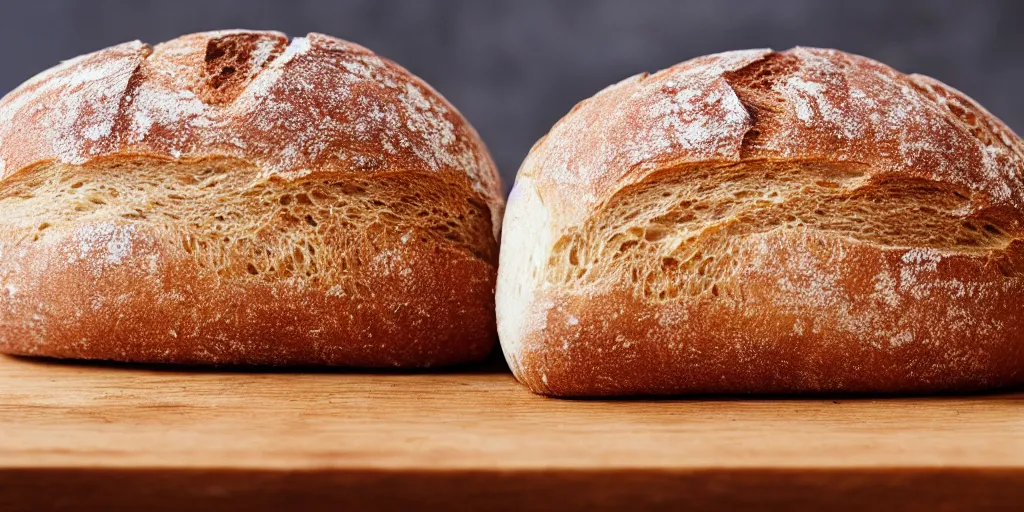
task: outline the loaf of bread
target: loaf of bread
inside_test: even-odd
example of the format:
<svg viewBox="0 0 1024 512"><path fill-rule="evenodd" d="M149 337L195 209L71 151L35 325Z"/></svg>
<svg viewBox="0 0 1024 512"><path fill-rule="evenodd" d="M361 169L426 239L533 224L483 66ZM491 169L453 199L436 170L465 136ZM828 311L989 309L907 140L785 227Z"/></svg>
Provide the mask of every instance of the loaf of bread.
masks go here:
<svg viewBox="0 0 1024 512"><path fill-rule="evenodd" d="M1024 381L1024 244L1024 144L1010 129L967 96L927 76L905 75L870 59L826 49L798 48L783 52L750 50L700 57L654 74L631 77L580 103L534 146L521 168L507 207L496 297L499 335L506 358L518 379L536 393L565 396L697 393L886 392L965 391L1014 385Z"/></svg>
<svg viewBox="0 0 1024 512"><path fill-rule="evenodd" d="M225 31L189 35L152 47L134 41L74 59L36 76L0 101L0 351L24 355L193 364L338 365L369 367L422 367L483 359L496 342L493 298L503 194L498 174L481 140L465 119L432 88L399 66L355 44L317 34L290 40L276 32Z"/></svg>

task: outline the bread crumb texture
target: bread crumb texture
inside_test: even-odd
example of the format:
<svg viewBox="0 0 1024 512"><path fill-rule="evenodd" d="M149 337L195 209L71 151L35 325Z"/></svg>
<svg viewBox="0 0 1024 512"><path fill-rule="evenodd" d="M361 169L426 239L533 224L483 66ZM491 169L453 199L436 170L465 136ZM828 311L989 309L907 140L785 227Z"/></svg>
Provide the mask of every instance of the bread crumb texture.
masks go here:
<svg viewBox="0 0 1024 512"><path fill-rule="evenodd" d="M428 366L482 359L494 342L493 293L503 201L498 174L475 130L438 93L397 65L357 45L318 34L291 39L274 32L225 31L189 35L151 48L135 41L70 60L30 80L0 101L0 289L0 349L21 354L159 362L384 366Z"/></svg>
<svg viewBox="0 0 1024 512"><path fill-rule="evenodd" d="M924 391L985 388L1017 383L1024 369L1024 324L1015 300L1021 295L1024 144L1010 129L964 95L928 77L902 74L874 61L833 50L798 48L779 53L761 49L701 57L657 73L629 78L580 103L534 146L520 170L507 210L497 294L498 324L503 348L515 374L535 391L558 395L736 392Z"/></svg>

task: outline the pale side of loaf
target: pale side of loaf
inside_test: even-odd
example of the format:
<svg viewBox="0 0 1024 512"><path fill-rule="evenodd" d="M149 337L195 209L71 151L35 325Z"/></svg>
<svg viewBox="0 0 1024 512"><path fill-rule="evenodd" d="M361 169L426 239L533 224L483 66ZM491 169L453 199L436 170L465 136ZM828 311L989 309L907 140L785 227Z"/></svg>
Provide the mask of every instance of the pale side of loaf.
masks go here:
<svg viewBox="0 0 1024 512"><path fill-rule="evenodd" d="M355 44L317 34L290 40L276 32L225 31L189 35L152 47L134 41L77 58L36 76L0 101L0 351L14 354L143 362L426 367L483 359L496 341L493 300L503 196L498 174L481 140L465 119L434 90L399 66Z"/></svg>
<svg viewBox="0 0 1024 512"><path fill-rule="evenodd" d="M903 74L875 61L833 50L797 48L785 52L739 51L698 58L654 74L631 77L580 103L534 146L522 166L507 205L497 291L498 330L504 353L517 378L535 392L563 396L689 393L886 392L964 391L1015 385L1024 380L1024 223L1024 145L1012 131L968 97L932 78Z"/></svg>

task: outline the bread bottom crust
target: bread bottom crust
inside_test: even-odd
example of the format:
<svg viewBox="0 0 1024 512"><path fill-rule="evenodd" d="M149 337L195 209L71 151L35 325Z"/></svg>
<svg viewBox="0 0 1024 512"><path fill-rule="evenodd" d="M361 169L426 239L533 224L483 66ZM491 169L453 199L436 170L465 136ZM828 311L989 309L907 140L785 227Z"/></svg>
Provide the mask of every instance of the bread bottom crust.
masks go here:
<svg viewBox="0 0 1024 512"><path fill-rule="evenodd" d="M1024 317L1018 303L1024 292L1021 276L1004 272L1022 267L1024 244L1015 241L1003 251L969 254L905 248L887 248L846 238L831 237L807 230L762 233L745 240L735 258L741 263L736 272L713 293L658 302L637 295L629 283L620 283L611 289L566 291L552 286L536 294L525 315L523 341L512 354L506 354L518 379L536 393L565 397L685 394L896 393L958 392L1002 388L1024 383Z"/></svg>
<svg viewBox="0 0 1024 512"><path fill-rule="evenodd" d="M0 352L19 355L157 363L252 365L337 365L357 367L426 367L474 362L487 356L496 340L493 313L495 267L461 251L417 239L407 241L391 240L348 287L311 286L298 279L260 279L255 276L222 276L200 267L184 249L130 223L81 224L67 233L49 235L48 241L6 245L0 256ZM360 290L358 297L345 294L352 289ZM88 235L88 246L79 242Z"/></svg>

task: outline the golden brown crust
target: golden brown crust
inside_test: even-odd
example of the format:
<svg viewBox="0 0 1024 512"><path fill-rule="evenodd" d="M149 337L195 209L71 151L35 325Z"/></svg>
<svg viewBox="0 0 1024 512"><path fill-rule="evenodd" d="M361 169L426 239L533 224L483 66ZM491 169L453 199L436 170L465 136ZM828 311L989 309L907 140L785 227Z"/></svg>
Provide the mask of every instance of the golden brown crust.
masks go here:
<svg viewBox="0 0 1024 512"><path fill-rule="evenodd" d="M928 392L955 390L966 391L1007 387L1024 381L1024 324L1017 302L1024 290L1024 279L1005 279L992 260L962 255L946 256L914 249L881 249L857 241L798 231L769 233L747 239L732 286L722 286L719 294L652 306L626 288L590 294L551 290L536 299L529 314L543 328L532 330L521 348L519 379L536 392L560 396L600 396L689 393ZM1001 255L1011 259L1013 268L1024 268L1024 243L1016 242ZM900 281L905 281L885 295L876 294L880 275ZM834 276L823 269L838 268Z"/></svg>
<svg viewBox="0 0 1024 512"><path fill-rule="evenodd" d="M494 343L493 293L498 235L503 204L500 179L481 140L466 120L434 90L399 66L359 46L319 34L291 40L276 32L225 31L188 35L152 48L134 41L75 59L34 77L0 102L0 283L0 350L17 354L155 362L249 364L319 364L411 367L463 363L483 358Z"/></svg>
<svg viewBox="0 0 1024 512"><path fill-rule="evenodd" d="M160 234L146 232L128 223L114 226L84 223L54 244L25 244L5 252L1 261L4 307L0 309L0 345L7 354L162 363L276 365L337 365L367 367L426 367L471 362L484 358L493 346L493 265L453 250L415 241L405 244L391 238L380 251L389 257L371 261L364 284L365 293L356 297L298 285L293 281L222 278L201 267L179 246L170 246ZM84 253L81 241L91 240ZM127 246L123 257L116 252Z"/></svg>
<svg viewBox="0 0 1024 512"><path fill-rule="evenodd" d="M700 57L649 76L643 74L610 87L578 105L530 151L509 199L497 291L498 329L506 356L517 377L535 392L563 396L694 393L873 392L968 390L1006 386L1024 381L1024 318L1015 304L1024 289L1024 143L1003 124L964 95L928 77L904 75L869 59L831 50L796 48L783 53L757 50Z"/></svg>
<svg viewBox="0 0 1024 512"><path fill-rule="evenodd" d="M877 174L894 173L937 181L980 192L986 204L1008 204L1024 210L1024 192L1014 179L1024 174L1024 145L1012 131L969 99L940 82L919 75L907 76L870 59L828 49L796 48L779 54L766 49L731 52L693 59L651 75L638 75L614 85L575 106L531 151L519 173L535 180L547 205L558 215L560 224L575 225L597 206L624 186L642 181L648 174L685 163L734 162L751 159L816 160L866 164Z"/></svg>
<svg viewBox="0 0 1024 512"><path fill-rule="evenodd" d="M433 89L401 67L353 43L316 33L289 41L277 32L224 31L193 34L152 47L134 41L70 60L31 79L0 101L0 176L6 177L40 162L53 160L76 165L98 157L123 154L190 159L233 157L255 163L268 175L292 177L315 171L356 172L418 171L469 176L474 188L500 217L503 193L497 172L481 140L466 120Z"/></svg>

